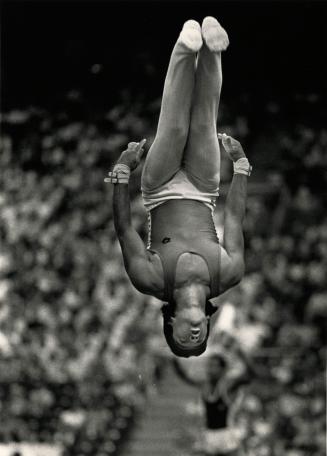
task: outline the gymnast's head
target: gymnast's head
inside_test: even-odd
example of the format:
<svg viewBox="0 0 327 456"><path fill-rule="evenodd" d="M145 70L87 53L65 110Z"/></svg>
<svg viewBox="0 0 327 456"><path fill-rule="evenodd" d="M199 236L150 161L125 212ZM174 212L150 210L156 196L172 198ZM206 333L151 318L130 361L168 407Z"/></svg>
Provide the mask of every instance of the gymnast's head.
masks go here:
<svg viewBox="0 0 327 456"><path fill-rule="evenodd" d="M162 307L163 319L163 328L166 341L171 350L176 356L183 357L198 356L205 352L207 346L207 342L209 334L210 324L210 318L206 315L205 310L198 306L192 306L178 310L174 304L169 304Z"/></svg>

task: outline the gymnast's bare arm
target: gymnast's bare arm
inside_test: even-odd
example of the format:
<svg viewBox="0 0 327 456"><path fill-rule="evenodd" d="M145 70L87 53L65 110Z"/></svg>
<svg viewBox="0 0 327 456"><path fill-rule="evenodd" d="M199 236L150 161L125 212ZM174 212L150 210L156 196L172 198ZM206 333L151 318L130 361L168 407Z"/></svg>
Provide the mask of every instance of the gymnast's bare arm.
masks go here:
<svg viewBox="0 0 327 456"><path fill-rule="evenodd" d="M221 284L222 291L226 290L239 283L244 275L244 251L243 222L246 209L247 187L247 176L243 174L234 174L226 201L224 215L224 240L223 238L224 249L222 249ZM240 158L246 158L245 154L241 145L238 141L230 137L226 136L222 138L222 143L230 158L235 162Z"/></svg>
<svg viewBox="0 0 327 456"><path fill-rule="evenodd" d="M135 288L141 292L147 294L153 294L156 288L156 274L143 242L136 230L134 229L132 224L130 202L128 185L124 183L115 183L113 194L113 207L114 225L122 251L125 268L128 275ZM145 139L139 143L129 143L127 151L123 151L117 163L127 165L132 171L136 168L140 161Z"/></svg>

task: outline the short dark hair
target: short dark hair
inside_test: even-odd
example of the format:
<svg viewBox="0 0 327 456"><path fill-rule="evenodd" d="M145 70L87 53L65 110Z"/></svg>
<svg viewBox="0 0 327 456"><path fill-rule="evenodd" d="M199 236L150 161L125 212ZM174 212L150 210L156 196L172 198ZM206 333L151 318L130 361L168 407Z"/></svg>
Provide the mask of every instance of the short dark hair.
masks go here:
<svg viewBox="0 0 327 456"><path fill-rule="evenodd" d="M208 318L207 327L207 332L205 340L200 344L194 347L190 348L186 348L180 344L174 339L173 334L173 328L171 323L171 319L175 314L175 305L169 303L162 306L163 324L163 330L165 337L167 343L172 353L179 357L183 357L198 356L205 352L209 335L210 329L210 321ZM206 315L211 316L217 309L208 301L206 303Z"/></svg>

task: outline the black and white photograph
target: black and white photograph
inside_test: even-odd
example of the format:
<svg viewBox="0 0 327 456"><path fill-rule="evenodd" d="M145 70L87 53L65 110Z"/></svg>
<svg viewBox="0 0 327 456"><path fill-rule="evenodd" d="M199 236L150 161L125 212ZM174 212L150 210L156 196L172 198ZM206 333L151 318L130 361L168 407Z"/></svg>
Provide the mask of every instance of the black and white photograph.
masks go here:
<svg viewBox="0 0 327 456"><path fill-rule="evenodd" d="M327 1L321 0L176 0L1 0L0 149L0 456L326 456L327 253Z"/></svg>

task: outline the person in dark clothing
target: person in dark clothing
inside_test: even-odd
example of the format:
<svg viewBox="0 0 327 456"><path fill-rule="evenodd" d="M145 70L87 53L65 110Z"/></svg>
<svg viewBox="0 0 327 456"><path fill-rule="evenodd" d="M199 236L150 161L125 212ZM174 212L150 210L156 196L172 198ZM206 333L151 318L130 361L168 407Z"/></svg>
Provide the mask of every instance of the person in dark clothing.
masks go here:
<svg viewBox="0 0 327 456"><path fill-rule="evenodd" d="M228 455L229 456L235 456L238 452L241 442L241 435L235 425L233 416L235 408L239 405L244 396L244 386L248 385L253 377L258 374L251 360L233 343L234 353L241 362L242 366L237 376L230 377L229 372L229 364L226 358L221 352L213 353L208 357L206 364L206 375L204 379L197 379L194 374L186 370L176 357L173 362L176 371L180 377L189 384L198 387L201 392L201 399L204 411L205 421L205 428L202 448L205 455L218 456Z"/></svg>
<svg viewBox="0 0 327 456"><path fill-rule="evenodd" d="M185 23L173 50L165 82L157 133L144 165L141 181L143 201L148 212L149 228L149 239L147 249L132 225L128 187L129 174L139 165L145 141L130 143L105 181L115 184L113 198L115 228L120 242L126 270L134 286L141 292L152 295L165 302L163 308L164 336L173 353L181 357L197 356L205 351L209 332L210 317L216 310L209 300L219 295L239 282L244 274L244 244L242 226L246 206L247 178L250 174L251 167L240 143L226 134L217 134L217 118L222 80L221 53L228 47L228 36L217 20L206 16L201 27L196 21L190 20ZM234 164L234 174L226 203L225 212L224 247L219 243L212 216L219 190L220 172L220 148L219 141Z"/></svg>

